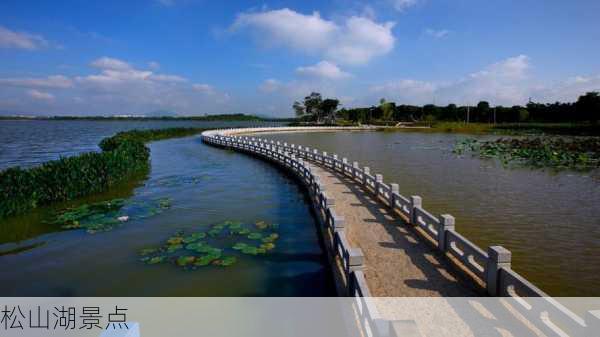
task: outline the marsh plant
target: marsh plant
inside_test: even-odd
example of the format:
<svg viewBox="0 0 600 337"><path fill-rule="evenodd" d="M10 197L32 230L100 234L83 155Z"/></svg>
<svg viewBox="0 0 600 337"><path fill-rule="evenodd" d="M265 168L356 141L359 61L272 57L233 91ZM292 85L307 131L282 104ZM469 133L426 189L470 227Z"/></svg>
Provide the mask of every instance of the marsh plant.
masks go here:
<svg viewBox="0 0 600 337"><path fill-rule="evenodd" d="M84 153L80 155L47 162L40 166L27 169L16 167L0 171L0 218L24 213L34 208L62 201L66 201L106 191L112 187L129 179L133 176L149 169L149 149L145 146L146 142L170 138L188 136L201 132L204 129L194 128L172 128L142 131L136 130L119 133L100 142L101 152Z"/></svg>
<svg viewBox="0 0 600 337"><path fill-rule="evenodd" d="M242 254L249 255L259 255L266 254L275 248L275 243L279 237L277 231L278 225L260 221L253 224L245 224L233 221L227 221L211 226L209 230L189 233L179 231L166 240L164 244L158 247L145 248L140 251L141 261L149 265L164 263L170 263L187 270L192 270L209 265L226 267L234 264Z"/></svg>
<svg viewBox="0 0 600 337"><path fill-rule="evenodd" d="M502 138L491 141L481 141L470 138L457 142L454 149L454 153L459 154L470 152L483 158L497 158L505 165L515 163L537 168L547 167L557 169L591 170L600 167L600 138L592 137L579 138L573 137L528 137L524 138Z"/></svg>

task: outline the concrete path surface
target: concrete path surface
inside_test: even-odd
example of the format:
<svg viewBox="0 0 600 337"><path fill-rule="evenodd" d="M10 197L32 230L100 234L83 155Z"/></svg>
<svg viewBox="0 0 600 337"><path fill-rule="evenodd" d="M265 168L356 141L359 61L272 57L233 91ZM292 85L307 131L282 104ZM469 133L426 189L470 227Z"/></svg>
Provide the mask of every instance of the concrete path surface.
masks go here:
<svg viewBox="0 0 600 337"><path fill-rule="evenodd" d="M365 274L369 287L373 296L421 297L426 296L481 296L472 283L463 277L437 252L414 233L413 229L397 216L393 216L388 208L377 202L371 194L361 191L362 187L355 183L350 178L326 168L314 166L314 173L320 176L328 193L335 201L336 212L345 218L346 234L351 246L361 248L365 256L366 269Z"/></svg>

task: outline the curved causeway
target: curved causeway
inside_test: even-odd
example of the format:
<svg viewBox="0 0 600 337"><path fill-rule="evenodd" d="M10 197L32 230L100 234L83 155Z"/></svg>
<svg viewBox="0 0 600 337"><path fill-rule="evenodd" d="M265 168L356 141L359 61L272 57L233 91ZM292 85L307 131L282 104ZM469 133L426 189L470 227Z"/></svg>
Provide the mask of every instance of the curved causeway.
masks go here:
<svg viewBox="0 0 600 337"><path fill-rule="evenodd" d="M502 296L510 299L518 314L523 314L550 331L556 331L556 321L567 331L577 333L594 330L600 317L600 311L590 311L584 320L550 297L512 269L510 265L511 252L501 246L492 246L483 250L456 231L453 216L446 214L435 216L423 209L421 196L402 196L397 184L386 184L380 174L371 175L369 167L360 168L357 162L350 163L347 159L305 147L258 138L260 133L346 131L367 131L375 128L351 127L278 127L270 128L218 129L203 132L201 138L204 143L249 154L274 163L295 176L308 190L332 268L339 296L354 296L362 303L361 318L372 323L381 320L393 320L395 314L368 299L374 297L429 297ZM542 301L532 300L541 297Z"/></svg>
<svg viewBox="0 0 600 337"><path fill-rule="evenodd" d="M351 295L357 292L374 296L401 297L458 296L474 296L484 294L484 280L474 280L459 272L465 268L458 268L436 247L435 240L426 240L428 228L432 225L452 226L453 218L448 215L442 215L439 221L421 208L419 196L408 198L401 196L395 184L385 185L381 175L370 176L369 168L360 169L357 163L350 165L346 159L339 160L336 155L329 156L314 149L240 135L286 132L361 131L374 129L355 127L282 127L276 128L261 128L216 130L204 132L201 137L205 143L236 149L278 163L291 170L308 189L314 203L314 210L322 227L322 234L328 243L332 264L340 267L337 279L339 293ZM424 230L419 230L419 226L411 225L411 216L419 223L425 222Z"/></svg>

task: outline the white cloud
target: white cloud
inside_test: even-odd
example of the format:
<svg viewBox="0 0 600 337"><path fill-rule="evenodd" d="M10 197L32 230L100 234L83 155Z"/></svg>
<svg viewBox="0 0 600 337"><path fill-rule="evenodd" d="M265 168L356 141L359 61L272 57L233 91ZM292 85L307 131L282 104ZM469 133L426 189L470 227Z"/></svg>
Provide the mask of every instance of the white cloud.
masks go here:
<svg viewBox="0 0 600 337"><path fill-rule="evenodd" d="M415 6L418 2L418 0L389 0L391 4L396 10L401 12L404 11L409 8Z"/></svg>
<svg viewBox="0 0 600 337"><path fill-rule="evenodd" d="M395 100L399 103L414 104L426 104L434 102L438 104L456 103L461 104L474 104L481 100L489 101L493 104L502 104L507 105L524 104L534 88L534 84L530 81L528 71L530 67L530 59L524 55L518 55L490 65L479 71L469 74L465 78L447 82L432 82L403 79L372 87L371 92L386 96L390 99Z"/></svg>
<svg viewBox="0 0 600 337"><path fill-rule="evenodd" d="M317 78L335 80L347 78L351 77L351 75L341 70L336 64L326 61L322 61L314 65L296 68L296 71L299 75Z"/></svg>
<svg viewBox="0 0 600 337"><path fill-rule="evenodd" d="M49 42L41 36L24 32L18 32L12 31L0 25L0 48L13 48L30 50L34 50L45 47L49 46Z"/></svg>
<svg viewBox="0 0 600 337"><path fill-rule="evenodd" d="M91 64L93 67L101 69L120 70L127 70L132 69L132 66L128 63L124 61L118 59L107 57L101 57L101 58L94 60Z"/></svg>
<svg viewBox="0 0 600 337"><path fill-rule="evenodd" d="M32 88L69 88L73 86L73 81L69 78L62 75L55 75L44 78L4 78L0 79L0 85L5 85L10 86Z"/></svg>
<svg viewBox="0 0 600 337"><path fill-rule="evenodd" d="M154 74L151 74L150 77L151 80L165 82L186 82L187 80L186 78L176 75L155 74Z"/></svg>
<svg viewBox="0 0 600 337"><path fill-rule="evenodd" d="M54 99L54 95L51 94L46 92L39 91L34 89L31 89L27 91L27 94L32 98L33 98L37 100L49 101L53 101Z"/></svg>
<svg viewBox="0 0 600 337"><path fill-rule="evenodd" d="M436 30L434 29L429 28L424 31L424 33L428 36L432 37L436 39L440 39L446 37L450 34L450 31L445 29Z"/></svg>
<svg viewBox="0 0 600 337"><path fill-rule="evenodd" d="M195 91L205 94L211 95L216 93L215 89L210 85L206 84L193 84L192 86Z"/></svg>
<svg viewBox="0 0 600 337"><path fill-rule="evenodd" d="M593 91L600 92L600 74L587 76L575 76L559 82L554 85L547 87L542 86L535 88L531 94L533 100L537 101L552 102L558 101L565 102L575 101L580 96L588 92Z"/></svg>
<svg viewBox="0 0 600 337"><path fill-rule="evenodd" d="M283 85L280 81L271 78L266 80L259 86L259 90L265 93L271 93L276 91L283 87Z"/></svg>
<svg viewBox="0 0 600 337"><path fill-rule="evenodd" d="M318 12L307 15L285 8L276 10L239 14L231 28L233 31L247 28L256 33L258 41L273 46L284 46L304 53L321 55L336 62L355 65L368 63L374 57L386 54L394 48L395 39L391 31L394 26L394 22L378 23L369 18L353 16L345 19L342 25L322 18Z"/></svg>
<svg viewBox="0 0 600 337"><path fill-rule="evenodd" d="M42 78L10 78L0 79L0 109L63 114L81 113L92 114L145 114L154 111L173 111L183 114L223 113L232 111L229 95L207 84L191 84L188 79L178 75L159 73L149 70L139 69L125 61L104 56L90 63L91 68L98 70L94 73L70 78L60 75L50 76ZM61 89L60 95L54 95L41 89ZM80 110L85 103L85 111Z"/></svg>

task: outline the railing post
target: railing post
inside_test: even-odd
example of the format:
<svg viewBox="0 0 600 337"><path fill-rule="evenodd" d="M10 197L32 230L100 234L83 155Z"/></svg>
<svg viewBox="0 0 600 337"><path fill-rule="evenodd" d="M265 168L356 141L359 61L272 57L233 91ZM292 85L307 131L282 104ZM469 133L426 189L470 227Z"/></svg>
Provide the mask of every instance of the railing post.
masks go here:
<svg viewBox="0 0 600 337"><path fill-rule="evenodd" d="M326 168L327 166L326 162L327 152L323 151L322 156L322 163Z"/></svg>
<svg viewBox="0 0 600 337"><path fill-rule="evenodd" d="M362 184L366 187L367 185L367 175L371 174L370 173L370 168L368 167L364 167L363 170Z"/></svg>
<svg viewBox="0 0 600 337"><path fill-rule="evenodd" d="M343 230L345 226L345 219L344 217L337 214L334 209L331 209L330 212L331 213L333 230Z"/></svg>
<svg viewBox="0 0 600 337"><path fill-rule="evenodd" d="M437 227L438 235L437 233L438 248L441 252L445 252L447 250L446 243L446 230L455 230L455 218L448 214L443 214L439 216L440 223L438 229Z"/></svg>
<svg viewBox="0 0 600 337"><path fill-rule="evenodd" d="M501 268L510 269L511 263L511 252L505 248L501 246L489 246L488 249L488 261L486 267L486 285L487 291L490 296L497 296L499 292L499 273Z"/></svg>
<svg viewBox="0 0 600 337"><path fill-rule="evenodd" d="M355 161L354 163L353 161L353 170L352 174L353 178L356 178L357 177L357 173L359 169L359 163Z"/></svg>
<svg viewBox="0 0 600 337"><path fill-rule="evenodd" d="M410 223L414 225L417 225L417 223L416 208L422 207L422 198L419 196L411 196L410 199L410 204L411 202L410 209L410 214L409 219L410 217Z"/></svg>
<svg viewBox="0 0 600 337"><path fill-rule="evenodd" d="M383 182L383 176L380 174L376 174L375 191L375 195L378 196L380 195L380 187Z"/></svg>
<svg viewBox="0 0 600 337"><path fill-rule="evenodd" d="M322 194L325 201L325 208L335 207L335 199L327 194L323 192Z"/></svg>
<svg viewBox="0 0 600 337"><path fill-rule="evenodd" d="M394 183L391 183L390 186L391 192L390 190L389 201L389 205L392 210L395 208L396 202L396 194L399 194L399 185Z"/></svg>
<svg viewBox="0 0 600 337"><path fill-rule="evenodd" d="M346 259L347 259L346 280L350 280L350 274L354 271L359 270L363 270L364 256L363 251L359 248L348 248Z"/></svg>

